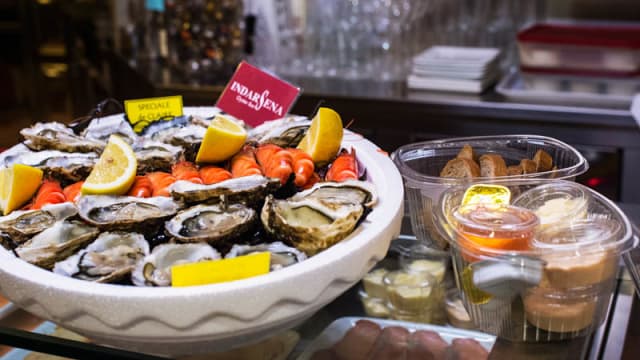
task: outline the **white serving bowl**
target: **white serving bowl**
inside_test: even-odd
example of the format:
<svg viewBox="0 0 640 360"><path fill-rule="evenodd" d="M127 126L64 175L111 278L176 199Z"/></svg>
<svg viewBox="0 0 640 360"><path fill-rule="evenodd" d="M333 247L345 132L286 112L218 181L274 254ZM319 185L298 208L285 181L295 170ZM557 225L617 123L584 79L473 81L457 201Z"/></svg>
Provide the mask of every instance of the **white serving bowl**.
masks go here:
<svg viewBox="0 0 640 360"><path fill-rule="evenodd" d="M266 275L227 283L179 288L150 288L94 283L61 276L29 264L0 246L0 292L20 307L31 313L89 337L97 342L142 352L175 355L217 351L258 340L298 325L318 310L333 300L357 282L386 254L391 240L399 234L403 212L403 186L401 176L389 157L376 146L359 135L346 130L342 147L355 148L359 161L366 167L368 179L374 183L379 196L377 203L365 221L346 239L326 250L302 262ZM187 114L211 115L217 111L212 108L184 108Z"/></svg>

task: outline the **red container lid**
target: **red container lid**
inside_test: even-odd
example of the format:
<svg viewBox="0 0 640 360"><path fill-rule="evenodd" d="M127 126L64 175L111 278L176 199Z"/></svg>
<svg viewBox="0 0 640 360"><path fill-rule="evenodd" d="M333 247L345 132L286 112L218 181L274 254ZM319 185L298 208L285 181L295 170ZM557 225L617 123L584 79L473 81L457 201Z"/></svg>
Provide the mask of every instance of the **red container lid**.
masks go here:
<svg viewBox="0 0 640 360"><path fill-rule="evenodd" d="M550 24L546 23L544 24L536 24L519 32L517 38L519 42L531 42L569 45L592 46L614 48L631 48L636 49L640 48L640 25L590 25Z"/></svg>

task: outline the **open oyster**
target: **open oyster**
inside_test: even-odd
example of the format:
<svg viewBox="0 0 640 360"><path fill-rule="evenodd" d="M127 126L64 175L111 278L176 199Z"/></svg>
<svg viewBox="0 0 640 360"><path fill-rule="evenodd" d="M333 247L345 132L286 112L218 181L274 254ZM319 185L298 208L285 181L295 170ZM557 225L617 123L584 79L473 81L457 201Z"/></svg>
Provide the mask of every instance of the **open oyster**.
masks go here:
<svg viewBox="0 0 640 360"><path fill-rule="evenodd" d="M80 217L89 223L102 229L111 230L118 230L143 229L147 227L153 226L160 221L173 215L179 210L180 204L168 197L159 197L143 198L124 196L87 195L81 196L77 203Z"/></svg>
<svg viewBox="0 0 640 360"><path fill-rule="evenodd" d="M224 207L219 205L198 205L182 211L170 220L165 223L166 232L180 242L199 242L204 241L213 243L236 237L247 232L254 224L257 218L256 212L252 209L240 204L235 204Z"/></svg>
<svg viewBox="0 0 640 360"><path fill-rule="evenodd" d="M377 196L373 184L364 181L354 180L348 180L343 182L323 182L317 183L311 188L296 194L290 199L295 200L299 200L307 198L315 198L324 199L330 201L345 201L359 203L367 207L371 207L377 202Z"/></svg>
<svg viewBox="0 0 640 360"><path fill-rule="evenodd" d="M296 147L305 135L311 124L311 120L305 117L297 116L289 116L284 118L272 121L266 122L250 130L248 134L248 141L262 144L271 143L283 147Z"/></svg>
<svg viewBox="0 0 640 360"><path fill-rule="evenodd" d="M34 150L60 150L68 152L100 152L106 146L105 142L86 138L75 134L72 129L63 124L54 122L48 123L37 123L31 127L19 131L26 139L25 145Z"/></svg>
<svg viewBox="0 0 640 360"><path fill-rule="evenodd" d="M52 268L55 262L62 260L74 253L78 248L82 247L95 238L100 231L96 228L77 221L61 221L56 223L51 227L35 236L31 239L15 249L18 256L24 260L35 265L48 269Z"/></svg>
<svg viewBox="0 0 640 360"><path fill-rule="evenodd" d="M90 173L98 158L97 153L70 153L54 150L36 151L29 151L21 152L5 157L3 165L6 167L16 164L22 164L37 167L43 170L46 175L75 182L85 179Z"/></svg>
<svg viewBox="0 0 640 360"><path fill-rule="evenodd" d="M234 178L210 185L197 184L187 181L178 181L170 186L171 195L178 200L188 203L193 203L211 200L216 201L220 201L224 199L227 203L241 202L250 206L263 200L266 195L278 189L280 185L279 179L271 179L258 174L244 177Z"/></svg>
<svg viewBox="0 0 640 360"><path fill-rule="evenodd" d="M138 286L171 286L171 267L175 265L220 259L220 255L216 250L206 243L195 243L193 244L165 244L156 246L153 250L151 254L138 261L135 268L132 273L132 282Z"/></svg>
<svg viewBox="0 0 640 360"><path fill-rule="evenodd" d="M161 142L151 140L144 138L139 138L133 145L133 149L136 155L138 166L138 173L145 173L155 171L168 171L171 169L171 165L177 161L183 151L182 147L175 146Z"/></svg>
<svg viewBox="0 0 640 360"><path fill-rule="evenodd" d="M226 255L225 258L232 258L245 255L262 252L271 252L271 257L270 270L273 271L286 267L305 260L307 257L304 253L295 248L288 246L281 242L272 242L274 243L269 243L253 245L243 245L235 244Z"/></svg>
<svg viewBox="0 0 640 360"><path fill-rule="evenodd" d="M278 200L269 195L266 200L261 213L261 219L266 231L275 238L293 245L308 255L312 255L342 240L354 230L364 212L365 208L361 203L314 198Z"/></svg>
<svg viewBox="0 0 640 360"><path fill-rule="evenodd" d="M149 245L142 234L126 232L106 232L101 234L90 244L84 249L62 261L55 264L52 272L71 277L99 282L115 282L130 274L138 261L149 254Z"/></svg>
<svg viewBox="0 0 640 360"><path fill-rule="evenodd" d="M39 233L54 225L58 221L64 220L77 214L77 209L73 203L69 202L64 202L66 203L45 205L40 210L15 211L8 215L0 217L0 231L5 233L11 237L14 242L21 243L34 235Z"/></svg>
<svg viewBox="0 0 640 360"><path fill-rule="evenodd" d="M109 116L109 117L96 118L91 121L86 129L82 133L83 137L91 140L100 141L106 143L112 134L118 135L130 144L132 144L138 137L133 130L130 124L122 117Z"/></svg>

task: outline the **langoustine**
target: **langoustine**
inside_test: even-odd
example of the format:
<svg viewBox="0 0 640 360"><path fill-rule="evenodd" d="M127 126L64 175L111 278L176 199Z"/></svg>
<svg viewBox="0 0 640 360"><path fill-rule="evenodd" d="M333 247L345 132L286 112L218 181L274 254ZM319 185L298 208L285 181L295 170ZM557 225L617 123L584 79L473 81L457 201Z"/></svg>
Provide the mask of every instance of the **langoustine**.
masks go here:
<svg viewBox="0 0 640 360"><path fill-rule="evenodd" d="M217 183L222 181L227 180L232 178L232 173L223 168L215 166L205 166L200 168L199 175L201 179L203 184L208 185Z"/></svg>
<svg viewBox="0 0 640 360"><path fill-rule="evenodd" d="M147 198L153 196L153 186L151 180L146 176L136 176L136 178L128 193L129 196L142 197Z"/></svg>
<svg viewBox="0 0 640 360"><path fill-rule="evenodd" d="M172 175L178 180L184 180L199 184L202 184L203 182L200 176L198 169L195 164L187 161L180 161L172 166Z"/></svg>
<svg viewBox="0 0 640 360"><path fill-rule="evenodd" d="M234 178L247 176L254 175L262 175L263 173L259 165L256 160L254 149L250 146L246 146L231 158L231 173Z"/></svg>
<svg viewBox="0 0 640 360"><path fill-rule="evenodd" d="M152 187L152 196L161 196L170 197L171 195L169 190L169 186L176 182L176 178L172 175L168 173L162 172L152 172L145 175L150 180Z"/></svg>
<svg viewBox="0 0 640 360"><path fill-rule="evenodd" d="M65 187L62 191L65 197L66 201L76 202L76 201L79 197L81 194L81 190L82 186L84 183L84 181L79 181Z"/></svg>
<svg viewBox="0 0 640 360"><path fill-rule="evenodd" d="M37 210L41 209L44 205L51 204L56 204L65 202L66 198L60 185L60 183L54 180L45 179L39 189L32 203L28 208L30 210Z"/></svg>
<svg viewBox="0 0 640 360"><path fill-rule="evenodd" d="M355 149L352 148L350 152L345 149L343 149L331 165L325 176L325 181L331 181L340 182L348 180L357 180L359 171L356 156Z"/></svg>
<svg viewBox="0 0 640 360"><path fill-rule="evenodd" d="M257 148L256 153L256 158L265 176L279 179L283 185L288 182L293 173L293 157L291 152L276 145L270 144L266 144Z"/></svg>

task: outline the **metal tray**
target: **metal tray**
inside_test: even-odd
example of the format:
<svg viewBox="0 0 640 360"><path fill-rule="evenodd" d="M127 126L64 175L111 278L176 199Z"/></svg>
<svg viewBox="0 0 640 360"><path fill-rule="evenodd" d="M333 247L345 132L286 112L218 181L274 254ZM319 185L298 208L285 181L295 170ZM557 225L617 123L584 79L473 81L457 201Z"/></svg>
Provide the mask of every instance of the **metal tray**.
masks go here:
<svg viewBox="0 0 640 360"><path fill-rule="evenodd" d="M629 108L635 93L640 92L640 79L636 78L626 79L604 78L596 78L556 75L523 74L518 71L512 71L503 77L496 87L496 91L512 101L569 105L591 106L600 108L604 107Z"/></svg>

